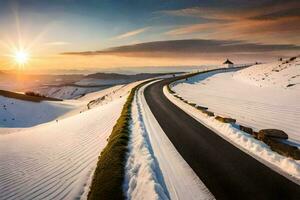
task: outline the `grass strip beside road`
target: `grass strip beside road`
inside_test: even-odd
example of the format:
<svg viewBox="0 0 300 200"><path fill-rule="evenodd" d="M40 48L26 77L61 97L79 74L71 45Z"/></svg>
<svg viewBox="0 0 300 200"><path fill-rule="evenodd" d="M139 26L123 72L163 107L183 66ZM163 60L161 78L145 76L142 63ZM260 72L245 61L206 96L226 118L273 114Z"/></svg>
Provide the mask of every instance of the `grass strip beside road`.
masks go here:
<svg viewBox="0 0 300 200"><path fill-rule="evenodd" d="M132 89L124 105L120 116L115 125L109 138L106 146L101 153L99 157L97 165L92 182L88 196L88 200L105 199L125 199L123 192L123 184L125 173L126 158L128 150L128 145L130 133L131 112L131 108L134 97L134 95L138 88L148 83L153 80L151 80L142 83Z"/></svg>

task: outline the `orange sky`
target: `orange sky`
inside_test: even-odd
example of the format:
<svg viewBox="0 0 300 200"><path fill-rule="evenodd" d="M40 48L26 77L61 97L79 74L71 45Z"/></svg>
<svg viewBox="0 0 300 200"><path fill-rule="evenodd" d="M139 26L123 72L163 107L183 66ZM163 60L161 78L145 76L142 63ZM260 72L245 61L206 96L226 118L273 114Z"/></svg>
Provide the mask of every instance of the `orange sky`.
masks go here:
<svg viewBox="0 0 300 200"><path fill-rule="evenodd" d="M17 49L25 49L30 56L29 61L23 68L27 70L70 69L79 69L117 67L156 66L175 66L220 64L224 59L229 58L237 63L274 60L282 56L291 56L300 54L300 26L299 1L279 1L275 3L273 1L251 2L245 0L243 4L236 4L233 0L229 2L209 1L193 1L183 3L179 1L168 3L158 0L159 4L146 2L144 7L133 0L132 5L108 2L104 3L89 1L78 1L76 5L62 1L25 3L26 1L16 1L15 5L8 1L4 0L0 9L0 70L7 70L19 68L13 57Z"/></svg>

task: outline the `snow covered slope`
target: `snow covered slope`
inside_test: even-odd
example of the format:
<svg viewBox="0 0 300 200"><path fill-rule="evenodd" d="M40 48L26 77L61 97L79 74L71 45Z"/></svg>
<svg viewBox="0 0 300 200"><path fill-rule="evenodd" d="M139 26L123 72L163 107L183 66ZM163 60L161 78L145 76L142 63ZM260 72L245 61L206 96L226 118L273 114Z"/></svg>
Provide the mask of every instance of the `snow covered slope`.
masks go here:
<svg viewBox="0 0 300 200"><path fill-rule="evenodd" d="M47 122L53 120L58 117L62 115L75 108L75 106L71 104L65 102L53 101L48 101L34 102L19 100L17 99L0 96L0 127L28 127Z"/></svg>
<svg viewBox="0 0 300 200"><path fill-rule="evenodd" d="M286 59L272 63L265 64L255 65L251 67L240 71L234 74L234 79L253 85L261 87L278 87L291 90L295 90L300 91L300 57L295 57Z"/></svg>
<svg viewBox="0 0 300 200"><path fill-rule="evenodd" d="M16 133L6 134L0 134L0 199L10 200L11 199L80 199L85 198L89 189L90 182L100 153L107 143L107 139L116 121L119 117L122 107L126 100L127 95L123 95L120 99L121 94L128 94L129 90L137 84L132 84L115 92L116 96L105 102L83 112L77 112L72 115L65 118L29 128L21 129ZM88 95L91 99L99 97L97 93ZM76 100L78 104L86 104L85 100L80 101ZM108 89L107 92L113 92Z"/></svg>
<svg viewBox="0 0 300 200"><path fill-rule="evenodd" d="M281 70L278 62L262 65L255 65L245 69L235 72L216 72L201 74L189 79L188 81L180 82L173 87L173 90L185 99L196 104L208 107L212 111L219 115L232 117L236 119L239 124L249 126L257 130L267 128L274 128L283 130L288 134L291 139L299 144L300 140L300 89L298 80L300 73L299 58L280 65ZM288 84L297 84L291 86L287 87ZM279 72L274 70L280 70Z"/></svg>
<svg viewBox="0 0 300 200"><path fill-rule="evenodd" d="M64 99L72 99L77 98L89 93L102 90L108 88L109 86L90 87L70 86L42 86L44 87L39 87L34 89L34 91L35 91L46 96L55 98Z"/></svg>
<svg viewBox="0 0 300 200"><path fill-rule="evenodd" d="M270 147L263 142L254 138L253 136L246 133L240 130L235 124L225 123L216 120L214 116L211 117L206 115L201 112L196 108L186 103L172 95L168 90L167 87L164 87L164 93L167 98L185 112L204 125L212 130L217 134L235 146L264 164L274 170L291 180L300 185L300 161L281 155L271 150Z"/></svg>

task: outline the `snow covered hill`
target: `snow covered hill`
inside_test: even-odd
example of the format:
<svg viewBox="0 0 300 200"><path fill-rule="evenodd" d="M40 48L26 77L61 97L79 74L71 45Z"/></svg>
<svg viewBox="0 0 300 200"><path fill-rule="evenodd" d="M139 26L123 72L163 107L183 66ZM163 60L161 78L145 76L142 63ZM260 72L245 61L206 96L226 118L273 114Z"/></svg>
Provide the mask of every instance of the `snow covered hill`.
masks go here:
<svg viewBox="0 0 300 200"><path fill-rule="evenodd" d="M240 71L234 74L234 78L241 81L254 85L261 87L279 87L287 89L298 90L299 92L300 84L300 57L292 57L284 60L266 64L255 65L249 68Z"/></svg>
<svg viewBox="0 0 300 200"><path fill-rule="evenodd" d="M299 144L300 142L300 100L300 89L299 78L300 73L299 58L294 58L272 63L252 66L243 70L223 73L222 71L201 74L191 78L187 81L179 81L173 88L174 91L190 102L207 107L218 115L231 117L236 119L239 124L249 126L256 130L267 128L274 128L283 130L289 135L290 139Z"/></svg>
<svg viewBox="0 0 300 200"><path fill-rule="evenodd" d="M91 87L82 87L74 85L75 86L44 86L32 89L35 91L46 96L55 98L64 99L73 99L78 98L92 92L100 91L111 86L107 86Z"/></svg>
<svg viewBox="0 0 300 200"><path fill-rule="evenodd" d="M8 200L13 199L85 199L88 192L92 176L97 163L99 154L106 145L108 137L120 114L129 92L137 83L133 83L119 88L113 88L98 92L92 93L78 100L72 100L73 104L80 107L66 117L36 126L28 128L21 128L16 132L8 134L0 134L0 200L4 199ZM24 113L24 118L30 118L33 105L29 102L17 102L19 111ZM103 95L107 96L104 102L99 103L90 109L86 109L86 103L94 99L100 98ZM34 105L46 106L47 102ZM85 110L82 110L81 104L85 106ZM54 110L54 108L47 108L47 110ZM9 98L8 103L13 102ZM24 109L28 106L28 110Z"/></svg>
<svg viewBox="0 0 300 200"><path fill-rule="evenodd" d="M32 126L53 120L58 117L62 115L75 108L75 106L69 103L57 101L47 101L35 102L27 101L11 98L0 96L0 127L28 127Z"/></svg>
<svg viewBox="0 0 300 200"><path fill-rule="evenodd" d="M31 91L39 93L46 96L61 99L75 99L83 96L89 93L98 91L117 85L129 84L130 83L155 77L160 76L167 75L164 73L149 73L131 74L103 73L96 73L87 75L77 74L56 75L50 74L20 74L12 72L8 73L0 73L0 89L5 90L11 91L24 92Z"/></svg>

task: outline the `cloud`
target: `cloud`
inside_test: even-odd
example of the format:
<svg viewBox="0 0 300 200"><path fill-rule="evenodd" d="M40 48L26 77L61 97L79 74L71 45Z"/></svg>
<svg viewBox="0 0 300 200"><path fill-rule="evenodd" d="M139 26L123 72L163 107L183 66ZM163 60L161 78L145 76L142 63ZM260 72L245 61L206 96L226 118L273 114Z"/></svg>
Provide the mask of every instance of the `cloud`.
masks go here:
<svg viewBox="0 0 300 200"><path fill-rule="evenodd" d="M279 1L278 3L274 2L262 3L255 6L240 7L233 3L232 7L207 7L201 6L181 9L175 10L166 10L160 11L160 13L169 15L178 16L183 16L203 18L207 19L220 20L234 20L247 19L251 18L256 19L264 18L265 15L267 19L268 18L279 18L285 16L300 16L299 10L300 6L300 1L281 2Z"/></svg>
<svg viewBox="0 0 300 200"><path fill-rule="evenodd" d="M59 41L54 41L56 42L51 42L45 43L45 45L54 46L58 46L69 45L70 43L69 42Z"/></svg>
<svg viewBox="0 0 300 200"><path fill-rule="evenodd" d="M208 39L212 39L231 40L229 39L241 40L249 42L269 44L300 44L300 23L299 25L300 17L300 12L299 14L300 5L300 1L291 1L293 2L266 4L253 7L241 8L232 7L228 8L204 7L197 7L175 10L161 11L166 14L187 17L199 17L199 23L183 25L175 27L164 34L176 37L184 35L193 35L193 37ZM205 23L201 19L207 19Z"/></svg>
<svg viewBox="0 0 300 200"><path fill-rule="evenodd" d="M201 55L212 55L216 54L220 55L241 54L246 55L255 54L259 54L263 53L266 54L275 52L290 51L296 52L296 51L300 52L300 46L292 45L269 45L250 43L246 43L241 41L221 40L214 40L192 39L187 40L181 40L159 41L150 42L124 46L115 47L98 51L76 52L66 52L62 54L67 55L81 55L85 56L94 55L117 55L135 57L175 57L179 56L189 57L193 57Z"/></svg>
<svg viewBox="0 0 300 200"><path fill-rule="evenodd" d="M123 34L117 36L111 39L117 40L126 38L134 36L140 34L144 32L148 29L150 28L148 27L144 28L138 29L128 32L127 32Z"/></svg>
<svg viewBox="0 0 300 200"><path fill-rule="evenodd" d="M171 36L192 35L194 36L197 35L202 38L209 39L214 39L216 38L224 40L229 40L233 39L246 41L250 42L268 44L295 44L300 45L300 24L299 26L300 17L294 16L296 17L286 17L275 20L254 20L248 19L236 21L232 21L225 23L218 22L208 23L203 23L180 26L168 31L164 34Z"/></svg>
<svg viewBox="0 0 300 200"><path fill-rule="evenodd" d="M218 29L225 25L226 24L218 23L198 23L200 24L183 25L168 31L164 34L172 36L183 35L197 33L201 31L203 32Z"/></svg>

